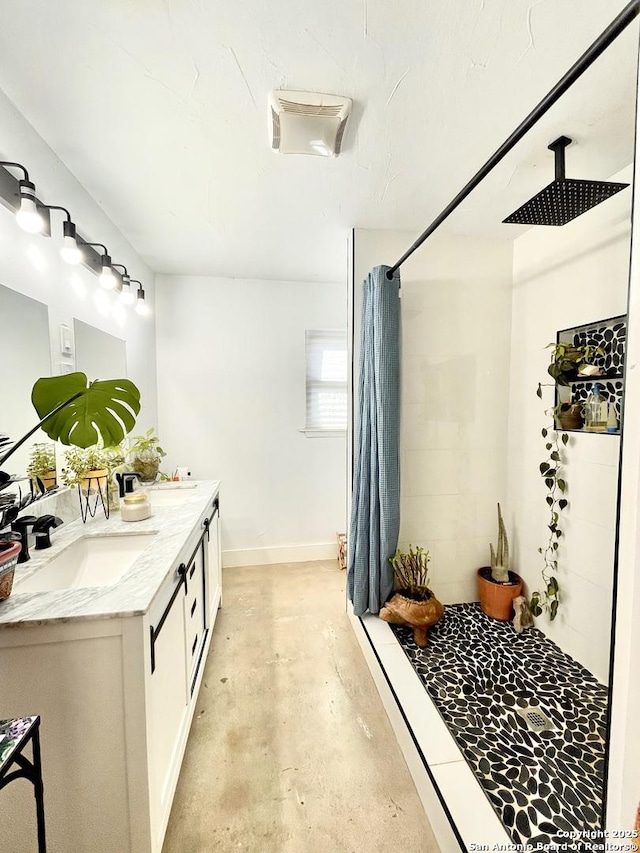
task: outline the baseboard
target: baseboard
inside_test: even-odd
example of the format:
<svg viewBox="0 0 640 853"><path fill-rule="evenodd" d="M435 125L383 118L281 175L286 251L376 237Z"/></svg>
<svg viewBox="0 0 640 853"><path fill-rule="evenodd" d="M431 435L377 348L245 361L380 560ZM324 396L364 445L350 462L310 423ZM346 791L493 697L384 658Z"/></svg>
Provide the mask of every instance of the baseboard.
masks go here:
<svg viewBox="0 0 640 853"><path fill-rule="evenodd" d="M254 565L268 565L280 563L291 563L324 560L335 560L337 565L337 542L315 544L284 546L230 550L222 550L222 564L224 568Z"/></svg>

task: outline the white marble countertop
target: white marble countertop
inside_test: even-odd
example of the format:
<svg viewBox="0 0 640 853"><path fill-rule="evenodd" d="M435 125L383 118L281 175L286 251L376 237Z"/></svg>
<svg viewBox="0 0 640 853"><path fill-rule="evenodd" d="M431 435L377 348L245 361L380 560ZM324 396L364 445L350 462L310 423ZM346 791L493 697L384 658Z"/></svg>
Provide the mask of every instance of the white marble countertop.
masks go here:
<svg viewBox="0 0 640 853"><path fill-rule="evenodd" d="M0 602L0 628L40 625L75 620L127 617L146 614L158 589L171 571L199 521L210 508L219 488L219 481L198 481L184 500L177 505L152 507L152 515L142 522L122 522L119 512L112 511L109 520L99 515L83 524L79 518L52 531L50 549L39 551L32 550L30 561L16 566L13 590L9 598ZM41 592L20 592L20 586L24 581L80 538L110 535L136 535L154 533L148 545L119 580L112 585ZM175 486L194 486L190 481Z"/></svg>

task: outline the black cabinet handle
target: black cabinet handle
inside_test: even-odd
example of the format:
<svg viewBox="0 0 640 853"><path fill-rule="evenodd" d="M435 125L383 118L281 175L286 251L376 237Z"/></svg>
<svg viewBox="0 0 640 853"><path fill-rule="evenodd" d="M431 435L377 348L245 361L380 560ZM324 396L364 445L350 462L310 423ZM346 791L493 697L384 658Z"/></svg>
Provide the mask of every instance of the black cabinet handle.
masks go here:
<svg viewBox="0 0 640 853"><path fill-rule="evenodd" d="M197 599L194 599L194 600L191 607L190 614L190 615L192 619L197 605Z"/></svg>
<svg viewBox="0 0 640 853"><path fill-rule="evenodd" d="M194 641L192 645L192 656L194 655L197 645L198 639L198 635L196 634Z"/></svg>

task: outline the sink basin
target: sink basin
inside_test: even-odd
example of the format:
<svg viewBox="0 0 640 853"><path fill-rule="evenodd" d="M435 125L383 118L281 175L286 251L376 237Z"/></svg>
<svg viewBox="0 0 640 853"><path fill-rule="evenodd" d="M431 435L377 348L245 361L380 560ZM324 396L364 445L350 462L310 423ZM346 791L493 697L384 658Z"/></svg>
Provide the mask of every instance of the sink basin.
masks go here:
<svg viewBox="0 0 640 853"><path fill-rule="evenodd" d="M117 582L151 542L156 533L84 537L76 541L51 560L47 562L30 577L16 584L16 593L50 591L67 589L109 586Z"/></svg>
<svg viewBox="0 0 640 853"><path fill-rule="evenodd" d="M147 495L152 506L176 506L181 504L191 497L195 496L197 487L195 485L187 487L183 486L169 487L158 487L148 490Z"/></svg>

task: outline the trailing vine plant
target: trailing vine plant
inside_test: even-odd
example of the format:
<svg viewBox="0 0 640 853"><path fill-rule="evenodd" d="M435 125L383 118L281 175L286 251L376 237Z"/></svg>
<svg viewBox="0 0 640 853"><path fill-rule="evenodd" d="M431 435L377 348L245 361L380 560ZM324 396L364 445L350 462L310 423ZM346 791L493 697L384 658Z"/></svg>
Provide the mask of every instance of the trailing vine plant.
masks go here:
<svg viewBox="0 0 640 853"><path fill-rule="evenodd" d="M533 615L538 617L545 610L549 613L550 619L554 620L557 614L559 603L559 586L557 578L559 540L563 534L560 525L561 513L566 509L568 502L564 496L567 486L563 468L562 447L567 445L569 438L568 433L559 431L556 427L554 419L551 426L542 428L541 434L545 441L547 458L538 465L548 491L545 499L549 510L548 528L549 532L548 540L544 546L537 548L543 559L542 577L543 581L543 589L532 593L529 606ZM542 387L539 383L537 394L542 398ZM545 411L553 417L555 409Z"/></svg>
<svg viewBox="0 0 640 853"><path fill-rule="evenodd" d="M543 589L532 593L529 605L533 615L538 616L547 610L551 620L555 620L559 605L559 586L557 578L559 541L563 534L560 524L561 514L569 504L565 496L567 486L562 451L569 441L568 433L557 427L556 418L567 404L560 404L544 411L551 417L551 426L542 428L541 433L548 456L538 465L547 489L546 501L549 513L548 527L549 533L548 540L544 546L537 548L543 559L542 577ZM579 367L590 363L595 356L605 354L603 347L588 345L580 346L560 341L547 346L551 351L551 359L547 371L557 385L569 386L571 377L576 375ZM542 400L542 384L539 382L536 394Z"/></svg>

